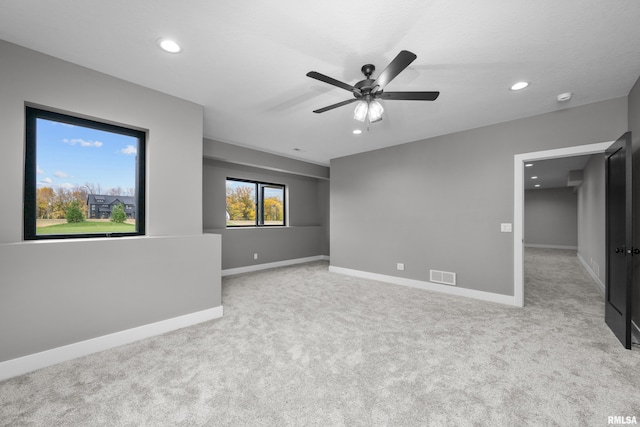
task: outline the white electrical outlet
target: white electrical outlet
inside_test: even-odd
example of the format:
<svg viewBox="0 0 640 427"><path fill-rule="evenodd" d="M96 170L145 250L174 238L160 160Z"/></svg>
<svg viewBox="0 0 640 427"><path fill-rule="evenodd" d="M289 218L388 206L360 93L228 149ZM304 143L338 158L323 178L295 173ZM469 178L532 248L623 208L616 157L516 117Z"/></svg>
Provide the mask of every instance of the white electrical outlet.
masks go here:
<svg viewBox="0 0 640 427"><path fill-rule="evenodd" d="M512 232L512 224L510 223L501 223L501 232Z"/></svg>
<svg viewBox="0 0 640 427"><path fill-rule="evenodd" d="M258 259L258 254L256 253L255 252L253 256L255 261L256 260Z"/></svg>
<svg viewBox="0 0 640 427"><path fill-rule="evenodd" d="M397 263L397 270L402 271L404 271L405 268L404 263Z"/></svg>

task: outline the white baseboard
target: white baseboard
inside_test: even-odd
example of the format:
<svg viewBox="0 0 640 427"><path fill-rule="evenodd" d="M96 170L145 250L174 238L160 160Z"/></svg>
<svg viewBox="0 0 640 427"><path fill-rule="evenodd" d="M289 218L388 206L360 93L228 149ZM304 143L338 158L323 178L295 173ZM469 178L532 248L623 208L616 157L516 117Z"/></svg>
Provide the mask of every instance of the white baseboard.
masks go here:
<svg viewBox="0 0 640 427"><path fill-rule="evenodd" d="M344 268L340 267L330 266L328 271L342 274L394 284L411 287L453 295L466 297L509 305L517 306L514 296L504 295L452 286L442 285L430 282L404 278Z"/></svg>
<svg viewBox="0 0 640 427"><path fill-rule="evenodd" d="M634 341L634 339L636 343L640 343L640 328L633 320L631 321L632 327L632 341Z"/></svg>
<svg viewBox="0 0 640 427"><path fill-rule="evenodd" d="M578 253L577 257L580 262L591 277L593 279L596 286L603 296L604 294L605 296L605 285L599 278L584 259L581 255L582 254Z"/></svg>
<svg viewBox="0 0 640 427"><path fill-rule="evenodd" d="M579 248L576 246L572 246L556 245L536 244L524 244L525 247L537 248L556 249L576 250Z"/></svg>
<svg viewBox="0 0 640 427"><path fill-rule="evenodd" d="M10 378L52 365L120 346L143 339L211 320L223 317L223 305L213 308L168 319L110 334L21 357L0 363L0 380Z"/></svg>
<svg viewBox="0 0 640 427"><path fill-rule="evenodd" d="M329 260L329 256L323 255L294 259L268 263L258 264L249 266L227 269L222 270L222 277L226 276L268 269L310 262L324 260Z"/></svg>

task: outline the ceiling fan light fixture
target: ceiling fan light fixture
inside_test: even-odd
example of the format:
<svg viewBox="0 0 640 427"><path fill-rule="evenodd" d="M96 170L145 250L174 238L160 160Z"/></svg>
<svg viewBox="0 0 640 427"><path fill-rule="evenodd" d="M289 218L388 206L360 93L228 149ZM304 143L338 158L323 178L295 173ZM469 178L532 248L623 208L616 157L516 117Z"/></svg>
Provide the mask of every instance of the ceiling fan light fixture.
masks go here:
<svg viewBox="0 0 640 427"><path fill-rule="evenodd" d="M354 112L354 119L362 122L373 123L381 120L384 109L376 99L395 100L435 101L441 92L435 91L405 92L383 92L386 85L411 64L418 57L413 53L403 49L376 78L371 78L376 66L369 64L364 65L361 69L365 79L351 85L312 70L305 75L309 77L345 90L351 93L355 97L312 111L316 113L323 113L330 110L357 102Z"/></svg>
<svg viewBox="0 0 640 427"><path fill-rule="evenodd" d="M372 123L379 121L382 119L382 114L384 110L381 104L376 100L374 100L369 103L368 115L369 117L369 122Z"/></svg>
<svg viewBox="0 0 640 427"><path fill-rule="evenodd" d="M364 122L367 116L367 114L369 110L369 106L367 102L365 101L362 101L358 102L354 111L354 119L359 121Z"/></svg>

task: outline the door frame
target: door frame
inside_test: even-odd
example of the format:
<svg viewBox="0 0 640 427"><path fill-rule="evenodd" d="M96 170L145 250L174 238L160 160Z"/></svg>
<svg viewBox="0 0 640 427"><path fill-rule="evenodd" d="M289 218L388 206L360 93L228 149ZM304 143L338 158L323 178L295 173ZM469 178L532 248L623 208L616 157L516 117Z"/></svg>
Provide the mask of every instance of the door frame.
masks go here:
<svg viewBox="0 0 640 427"><path fill-rule="evenodd" d="M513 221L514 267L513 266L514 280L514 305L520 307L524 307L524 164L527 162L584 155L604 153L607 148L616 141L612 141L576 146L533 152L518 154L514 155L514 214Z"/></svg>

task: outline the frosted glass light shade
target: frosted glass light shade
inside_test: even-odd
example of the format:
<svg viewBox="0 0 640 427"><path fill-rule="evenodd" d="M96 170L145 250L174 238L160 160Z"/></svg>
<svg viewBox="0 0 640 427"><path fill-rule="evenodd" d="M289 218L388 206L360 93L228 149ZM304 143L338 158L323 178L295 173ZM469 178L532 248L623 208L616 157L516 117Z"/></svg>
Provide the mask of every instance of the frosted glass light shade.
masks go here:
<svg viewBox="0 0 640 427"><path fill-rule="evenodd" d="M354 119L364 122L367 116L367 115L369 108L368 104L364 101L359 101L361 102L358 102L354 111Z"/></svg>
<svg viewBox="0 0 640 427"><path fill-rule="evenodd" d="M382 106L378 101L374 100L370 102L368 111L370 124L378 121L382 119L382 114L384 110Z"/></svg>

